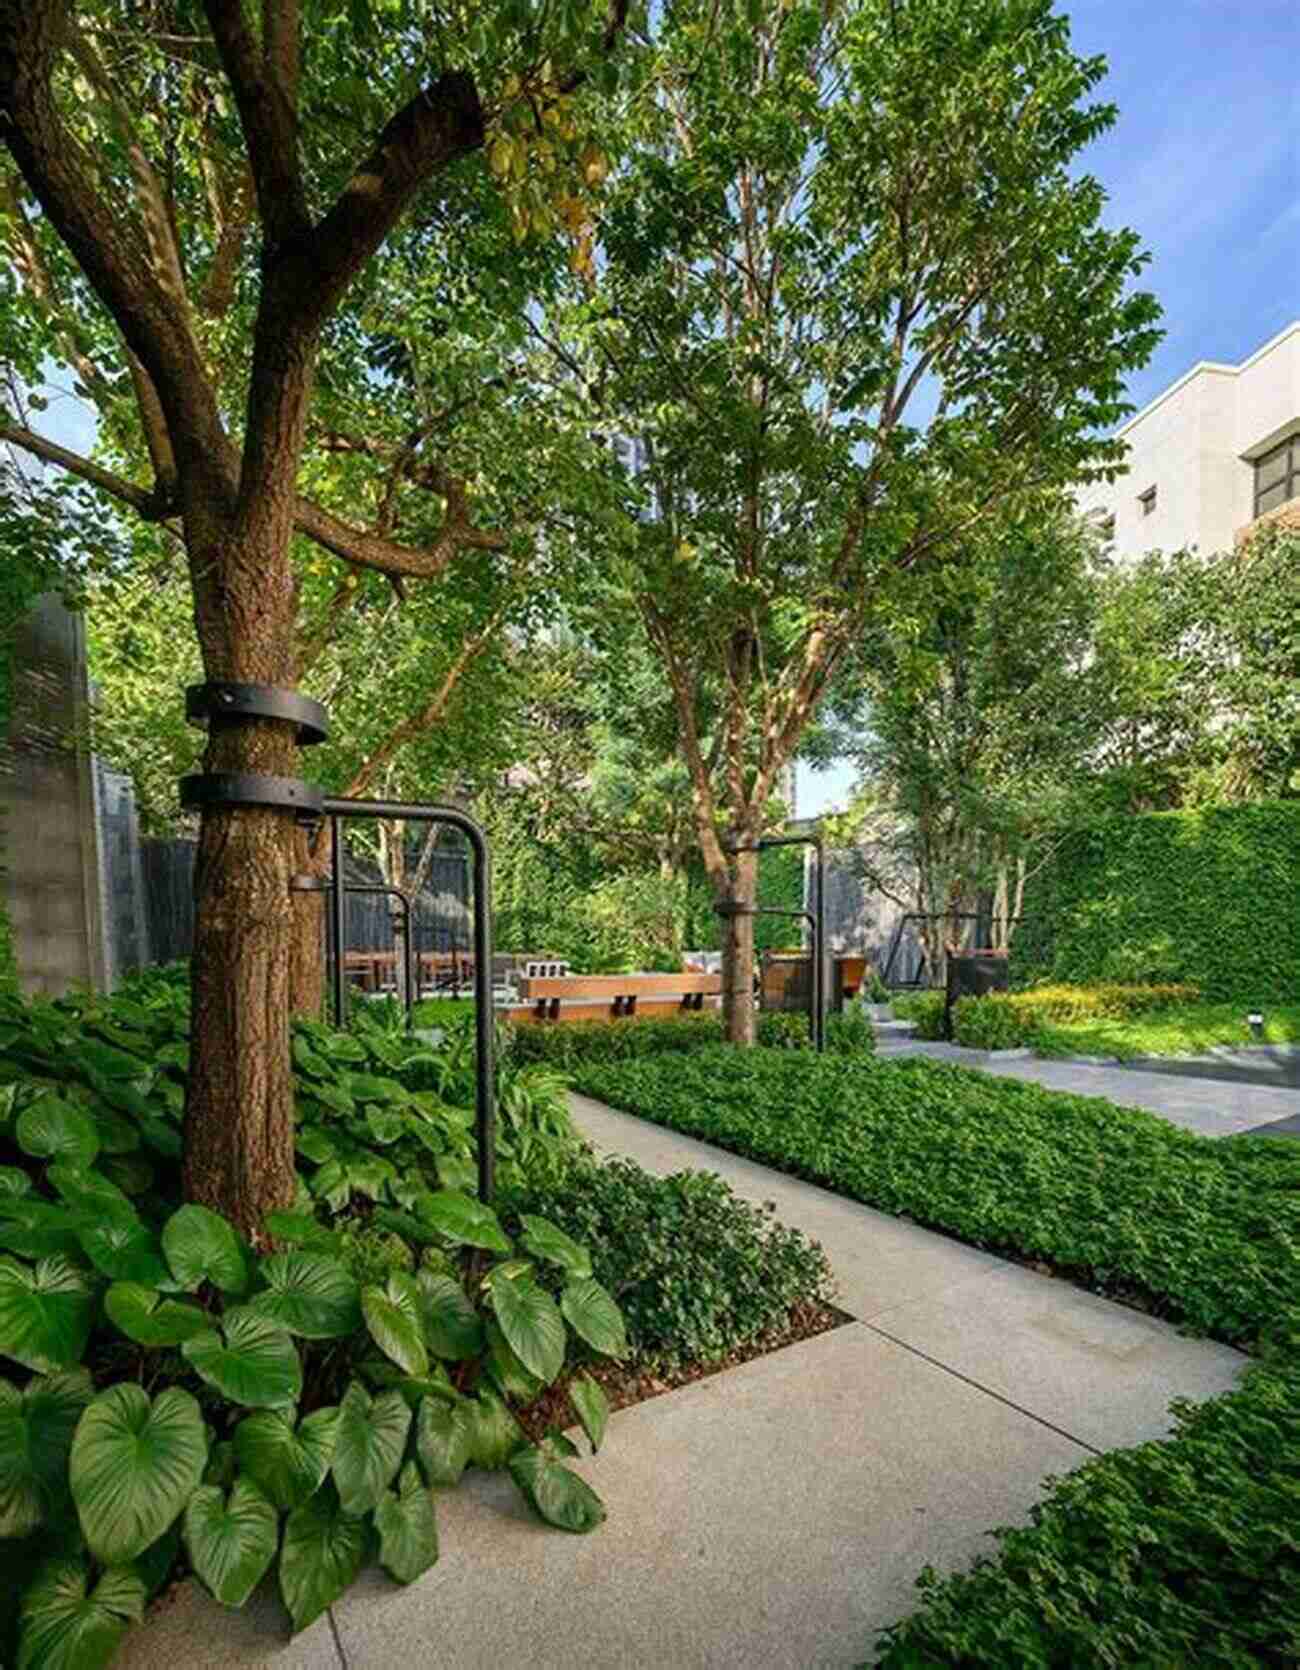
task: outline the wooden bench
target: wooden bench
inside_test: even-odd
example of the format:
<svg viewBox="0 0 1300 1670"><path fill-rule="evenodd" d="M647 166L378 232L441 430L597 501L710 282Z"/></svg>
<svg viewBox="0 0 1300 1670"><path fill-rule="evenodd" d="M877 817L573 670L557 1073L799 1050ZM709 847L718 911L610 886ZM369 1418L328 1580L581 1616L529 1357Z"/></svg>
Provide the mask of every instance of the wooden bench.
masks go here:
<svg viewBox="0 0 1300 1670"><path fill-rule="evenodd" d="M517 1023L604 1021L697 1012L714 1006L721 993L721 975L698 972L525 978L520 981L520 1002L497 1011L504 1018Z"/></svg>

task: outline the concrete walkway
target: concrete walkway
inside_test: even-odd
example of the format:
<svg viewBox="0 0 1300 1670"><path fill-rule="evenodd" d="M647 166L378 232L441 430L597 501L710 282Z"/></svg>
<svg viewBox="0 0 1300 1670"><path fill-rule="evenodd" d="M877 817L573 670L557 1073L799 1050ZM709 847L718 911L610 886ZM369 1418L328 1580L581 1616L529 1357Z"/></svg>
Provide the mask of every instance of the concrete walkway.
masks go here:
<svg viewBox="0 0 1300 1670"><path fill-rule="evenodd" d="M1081 1095L1103 1097L1120 1106L1146 1109L1183 1128L1212 1136L1243 1134L1295 1117L1300 1111L1300 1093L1286 1088L1134 1070L1115 1065L1038 1058L1021 1052L991 1053L966 1049L947 1043L902 1038L881 1043L877 1051L882 1060L913 1056L945 1061L1002 1076L1040 1083L1046 1087Z"/></svg>
<svg viewBox="0 0 1300 1670"><path fill-rule="evenodd" d="M439 1500L442 1561L419 1583L401 1590L374 1570L294 1643L272 1595L244 1614L226 1614L193 1586L131 1637L120 1661L125 1670L276 1666L283 1670L416 1670L447 1664L462 1670L496 1670L513 1661L537 1670L665 1670L828 1670L869 1660L876 1631L914 1608L914 1578L926 1562L949 1571L990 1550L989 1529L1026 1518L1048 1475L1069 1471L1100 1451L1164 1434L1169 1398L1214 1396L1232 1386L1245 1360L1226 1347L1181 1338L1169 1326L932 1233L578 1097L576 1119L601 1151L630 1155L655 1172L708 1168L825 1245L854 1323L614 1415L603 1454L577 1464L606 1500L610 1520L592 1536L578 1539L536 1524L505 1477L477 1474Z"/></svg>

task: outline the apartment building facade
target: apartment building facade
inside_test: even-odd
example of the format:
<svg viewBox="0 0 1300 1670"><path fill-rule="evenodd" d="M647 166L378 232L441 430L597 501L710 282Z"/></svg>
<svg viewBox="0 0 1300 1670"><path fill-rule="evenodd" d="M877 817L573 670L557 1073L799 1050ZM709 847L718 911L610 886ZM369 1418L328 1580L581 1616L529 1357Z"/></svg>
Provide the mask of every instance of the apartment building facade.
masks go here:
<svg viewBox="0 0 1300 1670"><path fill-rule="evenodd" d="M1104 528L1118 557L1134 559L1148 551L1195 548L1205 554L1229 549L1264 519L1287 520L1300 528L1300 322L1298 318L1239 365L1200 361L1116 432L1129 448L1125 473L1112 483L1092 483L1078 492L1078 510Z"/></svg>

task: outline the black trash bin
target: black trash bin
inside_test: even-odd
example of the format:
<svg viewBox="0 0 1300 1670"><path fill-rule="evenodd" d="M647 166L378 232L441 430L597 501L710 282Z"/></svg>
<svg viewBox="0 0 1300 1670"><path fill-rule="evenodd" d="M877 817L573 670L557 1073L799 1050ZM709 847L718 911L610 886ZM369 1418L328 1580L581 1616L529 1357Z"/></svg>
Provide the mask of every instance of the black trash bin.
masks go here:
<svg viewBox="0 0 1300 1670"><path fill-rule="evenodd" d="M944 1021L944 1035L950 1042L953 1036L952 1013L954 1004L960 997L985 995L991 992L1009 991L1009 959L1006 953L987 949L976 949L963 952L950 951L948 955Z"/></svg>

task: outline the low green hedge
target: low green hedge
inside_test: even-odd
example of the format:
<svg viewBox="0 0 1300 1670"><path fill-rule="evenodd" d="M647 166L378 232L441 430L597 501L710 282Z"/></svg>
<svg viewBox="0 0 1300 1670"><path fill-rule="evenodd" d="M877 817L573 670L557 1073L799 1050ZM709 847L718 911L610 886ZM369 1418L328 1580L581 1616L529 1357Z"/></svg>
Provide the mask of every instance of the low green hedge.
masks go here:
<svg viewBox="0 0 1300 1670"><path fill-rule="evenodd" d="M1052 1485L1028 1526L998 1531L999 1553L952 1577L922 1573L919 1611L883 1634L876 1662L895 1670L935 1666L1150 1667L1292 1665L1300 1661L1300 1396L1300 1292L1296 1281L1300 1235L1300 1145L1275 1138L1206 1139L1166 1125L1151 1115L930 1061L795 1060L773 1051L713 1051L672 1063L650 1060L584 1071L578 1086L614 1105L993 1250L1046 1260L1081 1282L1262 1354L1237 1391L1194 1408L1178 1404L1174 1437L1101 1457Z"/></svg>
<svg viewBox="0 0 1300 1670"><path fill-rule="evenodd" d="M721 1045L724 1041L723 1021L717 1013L667 1018L630 1019L612 1023L590 1022L515 1025L504 1030L503 1050L508 1059L520 1064L538 1062L564 1070L590 1063L614 1062L663 1055L675 1055ZM757 1037L761 1046L786 1049L808 1047L809 1018L803 1013L767 1012L757 1016ZM832 1051L870 1053L874 1048L874 1031L862 1012L850 1009L843 1014L827 1016L827 1046Z"/></svg>
<svg viewBox="0 0 1300 1670"><path fill-rule="evenodd" d="M774 1221L772 1210L741 1201L721 1178L707 1172L685 1172L666 1177L653 1176L629 1160L577 1166L556 1187L517 1190L502 1207L508 1222L518 1213L539 1213L591 1248L594 1276L618 1298L639 1362L657 1371L719 1360L786 1327L798 1306L829 1303L833 1292L829 1261L819 1245Z"/></svg>
<svg viewBox="0 0 1300 1670"><path fill-rule="evenodd" d="M1053 1025L1067 1026L1102 1020L1126 1021L1196 1003L1200 994L1195 985L1170 983L1143 985L1100 982L1090 986L1063 984L1047 985L1020 992L959 998L953 1007L953 1041L964 1047L988 1050L1006 1049L1035 1044L1041 1032ZM913 1021L918 1037L931 1040L944 1038L944 994L926 991L897 1000L896 1013Z"/></svg>

